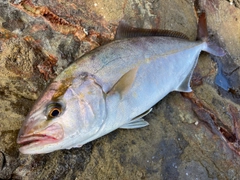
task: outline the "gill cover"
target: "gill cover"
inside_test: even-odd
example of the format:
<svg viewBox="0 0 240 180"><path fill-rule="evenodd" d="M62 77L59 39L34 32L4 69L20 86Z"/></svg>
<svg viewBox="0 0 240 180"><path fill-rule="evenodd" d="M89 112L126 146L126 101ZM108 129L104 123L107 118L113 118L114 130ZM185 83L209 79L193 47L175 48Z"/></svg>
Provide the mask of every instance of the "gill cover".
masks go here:
<svg viewBox="0 0 240 180"><path fill-rule="evenodd" d="M67 90L62 98L67 103L66 110L67 116L72 124L72 120L77 121L73 124L77 125L74 127L70 128L69 131L73 131L73 128L76 130L77 139L72 141L72 143L66 142L69 146L68 148L79 146L83 145L83 140L85 141L95 135L101 128L104 122L106 115L105 93L102 90L101 86L97 83L95 78L92 75L86 74L83 77L74 79L71 86ZM65 139L69 139L73 133L68 131L68 129L65 129L65 134L69 136ZM65 120L68 121L68 119Z"/></svg>

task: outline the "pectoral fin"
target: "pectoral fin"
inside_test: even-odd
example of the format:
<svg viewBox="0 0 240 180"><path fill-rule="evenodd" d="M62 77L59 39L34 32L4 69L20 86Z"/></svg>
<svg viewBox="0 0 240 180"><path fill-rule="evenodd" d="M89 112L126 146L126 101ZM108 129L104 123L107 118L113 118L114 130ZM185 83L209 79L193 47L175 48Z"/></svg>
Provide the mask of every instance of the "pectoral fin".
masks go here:
<svg viewBox="0 0 240 180"><path fill-rule="evenodd" d="M121 98L127 93L132 86L133 82L134 84L135 79L138 69L138 67L137 67L133 69L132 69L122 76L113 87L111 91L109 92L112 93L118 92L121 96Z"/></svg>
<svg viewBox="0 0 240 180"><path fill-rule="evenodd" d="M125 124L119 128L125 129L128 129L141 128L149 125L150 124L141 117L143 117L150 113L152 110L152 108L147 111L141 114L130 121L129 123Z"/></svg>

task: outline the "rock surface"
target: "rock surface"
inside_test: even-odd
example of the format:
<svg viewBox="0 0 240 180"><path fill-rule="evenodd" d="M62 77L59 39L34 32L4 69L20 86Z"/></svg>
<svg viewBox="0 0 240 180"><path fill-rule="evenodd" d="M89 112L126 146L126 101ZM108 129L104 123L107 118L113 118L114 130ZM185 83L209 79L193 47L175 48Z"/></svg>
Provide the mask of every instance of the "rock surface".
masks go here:
<svg viewBox="0 0 240 180"><path fill-rule="evenodd" d="M144 118L151 124L147 127L133 130L117 130L78 149L65 150L43 155L20 155L16 142L17 134L24 118L38 96L52 79L64 69L67 65L78 57L96 47L112 40L119 21L123 19L130 25L137 27L176 30L188 35L191 40L196 40L197 20L193 0L129 0L119 1L115 0L79 1L15 0L1 0L0 5L0 131L0 179L122 179L240 179L239 167L240 163L239 139L240 105L239 67L240 63L240 4L238 0L216 0L200 1L200 7L206 11L210 38L226 50L227 55L222 58L211 57L202 52L192 80L193 93L187 94L175 92L171 93L156 105L151 113Z"/></svg>

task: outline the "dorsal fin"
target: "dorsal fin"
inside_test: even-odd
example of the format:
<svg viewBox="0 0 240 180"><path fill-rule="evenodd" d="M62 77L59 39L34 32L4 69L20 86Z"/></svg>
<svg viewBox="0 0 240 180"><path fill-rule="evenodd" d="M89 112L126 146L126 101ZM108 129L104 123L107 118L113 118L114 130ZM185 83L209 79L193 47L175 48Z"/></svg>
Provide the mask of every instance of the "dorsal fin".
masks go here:
<svg viewBox="0 0 240 180"><path fill-rule="evenodd" d="M138 37L155 36L161 36L174 37L184 39L189 39L186 35L180 32L170 30L154 29L144 29L132 27L128 25L123 21L120 21L115 37L115 39L119 39L130 38Z"/></svg>

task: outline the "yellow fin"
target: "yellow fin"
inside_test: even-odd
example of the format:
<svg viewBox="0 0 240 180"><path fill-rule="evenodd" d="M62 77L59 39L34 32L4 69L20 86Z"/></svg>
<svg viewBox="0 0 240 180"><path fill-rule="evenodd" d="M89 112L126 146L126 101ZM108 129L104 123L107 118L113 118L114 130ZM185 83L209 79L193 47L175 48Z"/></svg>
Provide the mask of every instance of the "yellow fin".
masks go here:
<svg viewBox="0 0 240 180"><path fill-rule="evenodd" d="M122 76L113 87L111 91L112 93L117 92L121 95L121 97L128 92L135 80L138 69L138 67L134 68L129 71Z"/></svg>

